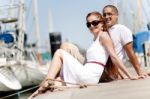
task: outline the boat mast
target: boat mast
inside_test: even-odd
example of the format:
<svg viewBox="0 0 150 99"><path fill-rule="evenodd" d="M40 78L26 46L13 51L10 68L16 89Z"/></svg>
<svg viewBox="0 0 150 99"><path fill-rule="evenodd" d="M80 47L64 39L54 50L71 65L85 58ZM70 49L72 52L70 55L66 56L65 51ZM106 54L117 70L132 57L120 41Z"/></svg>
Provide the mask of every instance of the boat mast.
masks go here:
<svg viewBox="0 0 150 99"><path fill-rule="evenodd" d="M37 43L38 53L40 50L39 49L41 45L40 42L41 44L40 37L40 32L39 21L39 17L37 4L38 4L37 0L32 0L33 2L33 18L35 26L35 30Z"/></svg>
<svg viewBox="0 0 150 99"><path fill-rule="evenodd" d="M48 26L49 28L48 29L49 33L53 32L53 20L52 13L51 9L49 9L48 16Z"/></svg>
<svg viewBox="0 0 150 99"><path fill-rule="evenodd" d="M141 3L142 5L142 1L140 0L138 0L137 2L138 12L138 16L137 14L138 17L136 21L137 21L137 26L138 24L137 29L136 33L138 31L140 31L142 24L142 20L141 19L142 15L142 11L141 7L142 9Z"/></svg>
<svg viewBox="0 0 150 99"><path fill-rule="evenodd" d="M11 24L9 24L10 29L15 31L11 31L14 32L15 35L16 25L16 24L18 20L18 14L15 13L18 13L17 8L18 10L18 5L15 4L15 0L10 0L10 4L8 8L9 8L8 11L9 9L8 14L8 22L9 20ZM16 41L17 35L14 36L15 41Z"/></svg>
<svg viewBox="0 0 150 99"><path fill-rule="evenodd" d="M133 34L136 34L136 32L140 31L142 26L142 18L141 20L142 14L142 1L140 0L138 0L135 6L136 6L135 8L133 4L135 3L133 1L129 1L132 3L130 3L130 7L132 12L130 13L132 14L133 26L132 25ZM137 10L134 9L138 8L137 9ZM136 13L133 12L137 11L136 12ZM133 9L133 7L134 7L134 8Z"/></svg>
<svg viewBox="0 0 150 99"><path fill-rule="evenodd" d="M149 8L145 8L148 6L145 7L145 4L142 3L142 10L144 15L146 19L144 23L147 24L148 24L149 21L150 23L149 12L148 11L150 10L146 10ZM147 1L146 3L149 5L150 3L148 3L148 0Z"/></svg>
<svg viewBox="0 0 150 99"><path fill-rule="evenodd" d="M25 9L24 0L20 0L19 3L19 19L18 28L19 32L18 39L18 49L19 49L17 53L17 61L21 60L22 59L23 59L24 45L24 40L25 26Z"/></svg>
<svg viewBox="0 0 150 99"><path fill-rule="evenodd" d="M10 18L14 17L15 12L14 14L13 9L14 1L16 0L10 0L10 4L8 8L10 8L7 10L9 10L8 14Z"/></svg>

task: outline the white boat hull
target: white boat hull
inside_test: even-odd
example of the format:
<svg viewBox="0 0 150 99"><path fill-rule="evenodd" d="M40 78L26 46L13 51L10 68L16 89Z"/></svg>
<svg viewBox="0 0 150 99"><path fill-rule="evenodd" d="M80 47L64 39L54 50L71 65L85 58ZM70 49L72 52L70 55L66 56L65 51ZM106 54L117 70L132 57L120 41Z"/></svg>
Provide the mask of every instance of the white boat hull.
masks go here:
<svg viewBox="0 0 150 99"><path fill-rule="evenodd" d="M44 73L37 67L39 67L38 64L34 63L30 61L22 61L22 62L18 64L18 63L11 66L10 67L13 72L15 76L17 81L19 81L19 82L21 85L21 87L24 87L36 85L41 83L44 78L46 73ZM6 91L19 90L18 88L14 89L16 88L13 89L6 85L6 83L2 83L0 80L0 91ZM45 66L44 68L49 68ZM48 72L48 69L47 70Z"/></svg>

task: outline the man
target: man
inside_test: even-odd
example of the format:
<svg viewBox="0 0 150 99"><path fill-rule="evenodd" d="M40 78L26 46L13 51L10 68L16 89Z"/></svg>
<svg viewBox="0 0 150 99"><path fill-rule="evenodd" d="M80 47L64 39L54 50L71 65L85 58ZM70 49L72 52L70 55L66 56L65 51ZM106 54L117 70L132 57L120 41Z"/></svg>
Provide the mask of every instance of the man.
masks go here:
<svg viewBox="0 0 150 99"><path fill-rule="evenodd" d="M103 8L103 15L106 20L106 23L108 27L110 35L114 44L117 55L123 60L124 56L125 56L125 52L126 52L128 56L131 63L136 71L136 72L139 76L143 76L144 78L148 75L142 71L140 67L140 65L133 49L133 42L132 33L126 26L119 24L118 23L118 10L115 6L111 5L108 5Z"/></svg>

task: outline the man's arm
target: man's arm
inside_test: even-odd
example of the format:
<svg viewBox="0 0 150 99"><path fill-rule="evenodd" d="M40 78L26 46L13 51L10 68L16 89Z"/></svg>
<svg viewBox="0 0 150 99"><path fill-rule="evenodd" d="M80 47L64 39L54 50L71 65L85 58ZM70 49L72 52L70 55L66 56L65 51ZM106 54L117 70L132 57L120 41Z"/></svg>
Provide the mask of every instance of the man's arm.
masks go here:
<svg viewBox="0 0 150 99"><path fill-rule="evenodd" d="M124 44L124 48L128 56L131 63L136 71L137 74L139 75L143 75L143 72L142 71L139 63L136 55L135 54L134 50L133 49L133 44L134 43L131 42L127 43L125 46Z"/></svg>

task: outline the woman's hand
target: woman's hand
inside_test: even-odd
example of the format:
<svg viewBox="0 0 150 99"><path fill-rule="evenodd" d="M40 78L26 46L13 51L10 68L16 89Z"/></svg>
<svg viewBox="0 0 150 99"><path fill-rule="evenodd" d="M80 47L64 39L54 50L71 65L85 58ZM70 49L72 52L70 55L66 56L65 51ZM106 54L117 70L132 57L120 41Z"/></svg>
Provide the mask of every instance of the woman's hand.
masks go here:
<svg viewBox="0 0 150 99"><path fill-rule="evenodd" d="M140 78L137 76L132 76L128 79L133 80L138 80Z"/></svg>
<svg viewBox="0 0 150 99"><path fill-rule="evenodd" d="M134 80L143 79L146 77L142 75L143 76L133 76L129 77L130 80Z"/></svg>

